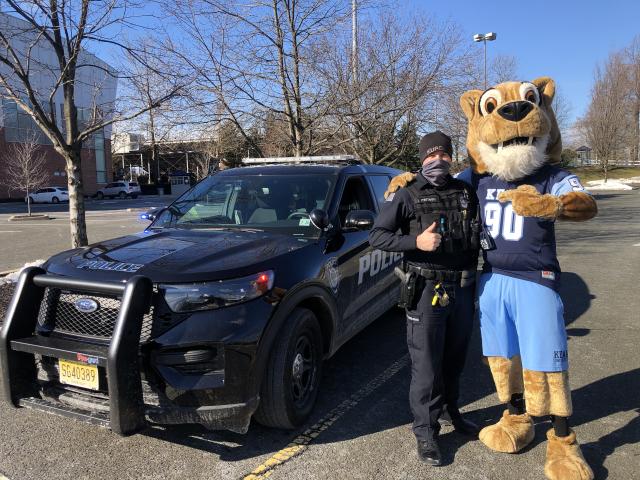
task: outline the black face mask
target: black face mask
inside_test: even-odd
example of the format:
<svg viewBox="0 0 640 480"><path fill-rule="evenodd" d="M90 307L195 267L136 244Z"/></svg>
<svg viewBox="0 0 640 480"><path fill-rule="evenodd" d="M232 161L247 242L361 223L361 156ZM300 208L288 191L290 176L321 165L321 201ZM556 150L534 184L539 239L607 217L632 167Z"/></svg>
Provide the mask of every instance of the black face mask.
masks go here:
<svg viewBox="0 0 640 480"><path fill-rule="evenodd" d="M446 160L440 159L438 160L434 160L422 166L421 173L428 182L436 186L441 186L445 184L448 177L451 164Z"/></svg>

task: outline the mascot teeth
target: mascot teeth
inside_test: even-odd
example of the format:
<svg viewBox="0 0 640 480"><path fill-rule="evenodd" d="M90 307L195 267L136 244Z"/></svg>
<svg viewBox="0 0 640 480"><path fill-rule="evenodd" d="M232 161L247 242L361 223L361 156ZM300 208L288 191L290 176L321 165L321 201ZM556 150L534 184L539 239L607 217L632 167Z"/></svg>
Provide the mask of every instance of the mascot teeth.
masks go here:
<svg viewBox="0 0 640 480"><path fill-rule="evenodd" d="M492 145L482 142L478 142L478 149L482 159L486 165L489 171L499 178L509 181L513 181L517 179L522 178L534 172L546 163L547 159L545 152L549 139L549 134L542 137L516 137L500 143L496 145Z"/></svg>

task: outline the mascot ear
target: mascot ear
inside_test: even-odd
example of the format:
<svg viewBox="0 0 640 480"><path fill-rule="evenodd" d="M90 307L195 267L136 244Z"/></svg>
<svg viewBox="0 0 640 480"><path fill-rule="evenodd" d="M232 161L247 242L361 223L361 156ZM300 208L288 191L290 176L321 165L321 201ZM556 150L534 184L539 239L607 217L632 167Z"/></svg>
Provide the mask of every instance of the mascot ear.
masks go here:
<svg viewBox="0 0 640 480"><path fill-rule="evenodd" d="M461 96L460 101L460 105L468 120L472 119L477 111L477 103L483 92L480 90L471 90L466 92Z"/></svg>
<svg viewBox="0 0 640 480"><path fill-rule="evenodd" d="M540 98L544 99L545 105L550 109L555 93L555 84L554 80L549 77L539 77L531 82L537 87L540 94Z"/></svg>

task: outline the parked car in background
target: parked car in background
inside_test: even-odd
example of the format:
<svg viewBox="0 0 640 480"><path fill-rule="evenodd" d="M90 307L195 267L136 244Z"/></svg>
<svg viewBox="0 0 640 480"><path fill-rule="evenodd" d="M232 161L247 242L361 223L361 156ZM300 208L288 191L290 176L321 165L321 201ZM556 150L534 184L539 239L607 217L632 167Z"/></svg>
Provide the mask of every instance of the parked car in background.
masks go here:
<svg viewBox="0 0 640 480"><path fill-rule="evenodd" d="M105 197L113 198L118 197L123 199L128 197L133 198L137 198L141 191L138 182L122 181L108 183L105 187L98 190L96 194L96 197L101 200Z"/></svg>
<svg viewBox="0 0 640 480"><path fill-rule="evenodd" d="M47 187L36 190L38 191L31 193L25 197L25 204L30 198L30 203L51 203L68 202L69 198L68 189L64 187Z"/></svg>

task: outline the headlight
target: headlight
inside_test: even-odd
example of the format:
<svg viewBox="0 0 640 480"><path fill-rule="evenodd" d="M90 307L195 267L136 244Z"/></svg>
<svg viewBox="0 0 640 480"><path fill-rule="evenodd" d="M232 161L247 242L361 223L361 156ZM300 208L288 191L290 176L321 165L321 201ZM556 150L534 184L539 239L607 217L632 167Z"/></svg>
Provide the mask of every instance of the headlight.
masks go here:
<svg viewBox="0 0 640 480"><path fill-rule="evenodd" d="M175 312L184 312L214 309L252 300L265 294L273 287L274 277L274 272L270 270L245 277L234 279L200 283L180 284L163 284L159 286L170 309Z"/></svg>

